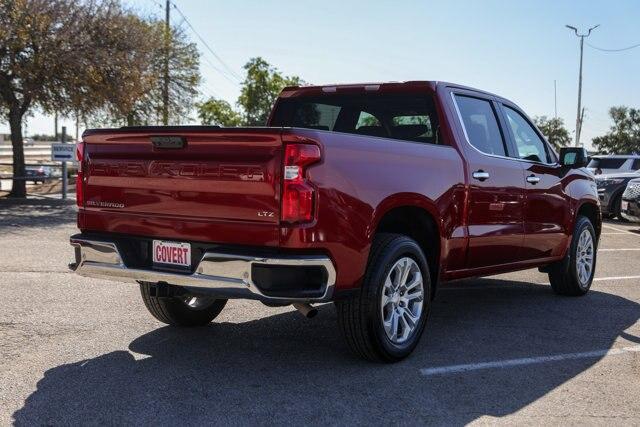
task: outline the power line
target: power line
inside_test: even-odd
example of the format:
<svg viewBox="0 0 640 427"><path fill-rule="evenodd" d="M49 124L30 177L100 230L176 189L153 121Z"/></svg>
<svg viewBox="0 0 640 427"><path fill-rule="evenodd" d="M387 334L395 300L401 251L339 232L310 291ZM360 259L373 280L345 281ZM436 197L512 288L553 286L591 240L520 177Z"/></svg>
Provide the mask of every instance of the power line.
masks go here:
<svg viewBox="0 0 640 427"><path fill-rule="evenodd" d="M587 42L586 44L590 47L597 50L605 52L620 52L630 50L635 48L640 47L640 43L623 48L614 49L610 49L602 48L595 46Z"/></svg>
<svg viewBox="0 0 640 427"><path fill-rule="evenodd" d="M189 27L194 33L211 54L218 60L227 71L229 75L236 79L237 81L241 81L242 79L235 71L225 63L222 59L209 45L202 36L198 33L194 27L187 18L183 12L179 9L175 3L171 3L176 10L182 17Z"/></svg>
<svg viewBox="0 0 640 427"><path fill-rule="evenodd" d="M202 56L202 57L207 63L210 67L219 73L222 77L233 85L235 86L239 85L237 81L233 80L222 70L214 64L213 63L207 56Z"/></svg>

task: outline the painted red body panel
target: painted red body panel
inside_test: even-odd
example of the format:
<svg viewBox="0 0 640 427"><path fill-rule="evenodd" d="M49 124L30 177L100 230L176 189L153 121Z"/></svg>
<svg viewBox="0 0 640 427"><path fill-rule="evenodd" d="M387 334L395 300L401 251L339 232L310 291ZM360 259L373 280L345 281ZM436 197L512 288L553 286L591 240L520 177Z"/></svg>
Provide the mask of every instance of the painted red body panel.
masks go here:
<svg viewBox="0 0 640 427"><path fill-rule="evenodd" d="M292 252L319 252L328 254L336 267L338 290L358 287L364 274L372 238L381 219L393 208L409 206L421 208L434 219L440 238L439 276L443 280L496 273L541 265L562 258L567 248L578 208L585 203L599 204L592 178L586 172L482 155L468 144L452 104L451 91L471 89L440 83L413 82L381 85L378 91L431 93L435 96L443 144L433 145L327 131L289 128L155 128L86 131L85 207L79 209L78 225L81 230L226 244L273 247ZM288 142L313 142L321 147L322 161L309 167L306 175L317 189L315 221L304 225L289 225L279 222L283 145ZM157 150L152 147L149 137L158 134L186 136L186 150ZM285 89L281 97L322 94L322 87ZM492 179L482 183L469 178L476 169L491 169ZM362 93L364 85L338 87L340 93ZM524 176L533 173L543 178L535 187L525 183Z"/></svg>

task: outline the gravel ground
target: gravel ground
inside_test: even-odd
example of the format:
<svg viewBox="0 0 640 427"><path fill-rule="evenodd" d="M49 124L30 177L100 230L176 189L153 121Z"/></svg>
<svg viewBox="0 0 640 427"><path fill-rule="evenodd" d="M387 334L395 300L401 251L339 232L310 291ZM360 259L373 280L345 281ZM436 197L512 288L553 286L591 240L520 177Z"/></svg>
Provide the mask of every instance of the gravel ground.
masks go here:
<svg viewBox="0 0 640 427"><path fill-rule="evenodd" d="M366 363L352 357L340 337L333 305L321 306L319 316L307 321L289 307L274 309L252 301L231 301L213 325L195 329L176 329L159 324L146 312L136 286L77 277L65 269L72 255L67 236L75 232L74 206L53 200L31 200L19 203L0 199L0 268L3 293L0 313L0 425L200 424L467 424L640 424L640 250L640 229L638 225L610 222L605 225L594 286L585 298L564 298L553 295L544 275L535 270L451 283L441 289L435 302L428 327L415 353L403 363L384 365Z"/></svg>

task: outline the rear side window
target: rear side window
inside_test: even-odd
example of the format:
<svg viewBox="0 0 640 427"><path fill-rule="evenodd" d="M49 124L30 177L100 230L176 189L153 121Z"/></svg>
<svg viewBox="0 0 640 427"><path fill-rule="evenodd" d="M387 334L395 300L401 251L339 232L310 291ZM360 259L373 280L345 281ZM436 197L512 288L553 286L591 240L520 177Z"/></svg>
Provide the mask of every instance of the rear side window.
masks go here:
<svg viewBox="0 0 640 427"><path fill-rule="evenodd" d="M456 101L469 142L477 149L483 153L502 156L506 156L506 151L504 141L499 128L495 112L492 105L489 101L477 98L460 95L455 95Z"/></svg>
<svg viewBox="0 0 640 427"><path fill-rule="evenodd" d="M589 168L610 169L620 169L627 159L623 158L593 158L588 165Z"/></svg>
<svg viewBox="0 0 640 427"><path fill-rule="evenodd" d="M510 107L504 106L504 111L516 145L518 157L522 159L538 162L550 163L549 156L544 142L531 125L520 113Z"/></svg>
<svg viewBox="0 0 640 427"><path fill-rule="evenodd" d="M438 144L437 115L432 94L383 94L379 93L347 94L334 93L317 96L303 96L280 99L270 126L299 127L395 139L423 143Z"/></svg>
<svg viewBox="0 0 640 427"><path fill-rule="evenodd" d="M640 170L640 159L635 159L632 165L632 170Z"/></svg>

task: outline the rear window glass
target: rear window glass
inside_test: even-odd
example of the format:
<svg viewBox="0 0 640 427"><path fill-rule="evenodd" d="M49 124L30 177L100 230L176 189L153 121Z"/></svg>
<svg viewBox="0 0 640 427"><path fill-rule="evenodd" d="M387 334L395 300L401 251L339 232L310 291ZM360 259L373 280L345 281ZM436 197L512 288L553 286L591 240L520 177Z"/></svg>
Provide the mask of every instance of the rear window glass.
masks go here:
<svg viewBox="0 0 640 427"><path fill-rule="evenodd" d="M397 139L425 143L438 143L437 132L437 118L433 98L429 95L370 94L352 95L329 94L317 97L304 97L280 99L271 126L299 127Z"/></svg>
<svg viewBox="0 0 640 427"><path fill-rule="evenodd" d="M321 103L301 103L294 113L292 120L292 127L303 127L324 130L332 130L334 126L340 111L340 107Z"/></svg>
<svg viewBox="0 0 640 427"><path fill-rule="evenodd" d="M608 169L620 169L627 159L623 158L593 158L587 166L591 168Z"/></svg>

